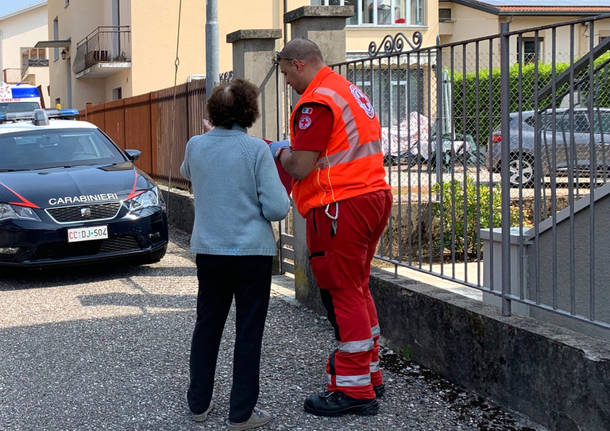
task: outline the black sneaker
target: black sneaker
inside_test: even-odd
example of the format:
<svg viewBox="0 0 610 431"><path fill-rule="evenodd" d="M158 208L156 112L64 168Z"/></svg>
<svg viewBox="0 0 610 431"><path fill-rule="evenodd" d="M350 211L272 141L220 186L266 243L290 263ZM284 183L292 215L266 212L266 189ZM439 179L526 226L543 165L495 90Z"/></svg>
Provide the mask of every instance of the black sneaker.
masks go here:
<svg viewBox="0 0 610 431"><path fill-rule="evenodd" d="M336 391L328 391L321 394L310 395L304 402L304 410L309 413L319 416L326 416L331 417L342 416L348 414L354 414L364 416L369 416L376 415L379 409L379 405L376 399L358 399L348 396L341 392Z"/></svg>
<svg viewBox="0 0 610 431"><path fill-rule="evenodd" d="M373 388L377 398L379 399L382 398L385 392L385 388L384 384L379 384L381 385L374 386Z"/></svg>

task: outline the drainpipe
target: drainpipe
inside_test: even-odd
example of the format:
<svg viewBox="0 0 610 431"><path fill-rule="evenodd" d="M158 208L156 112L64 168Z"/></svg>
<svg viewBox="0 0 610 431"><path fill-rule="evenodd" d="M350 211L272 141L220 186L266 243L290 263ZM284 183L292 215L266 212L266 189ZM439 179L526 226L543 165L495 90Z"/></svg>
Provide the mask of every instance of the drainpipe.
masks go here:
<svg viewBox="0 0 610 431"><path fill-rule="evenodd" d="M283 3L283 13L281 18L283 22L283 29L284 43L284 47L288 41L287 30L287 24L284 18L284 15L287 11L287 1L289 0L284 0Z"/></svg>
<svg viewBox="0 0 610 431"><path fill-rule="evenodd" d="M117 31L118 35L118 51L116 54L117 56L121 56L121 22L120 9L121 7L120 0L117 0L117 23L118 27Z"/></svg>
<svg viewBox="0 0 610 431"><path fill-rule="evenodd" d="M219 81L219 49L218 30L217 7L217 0L206 0L206 24L205 28L206 44L206 99L209 99L210 96L214 87Z"/></svg>

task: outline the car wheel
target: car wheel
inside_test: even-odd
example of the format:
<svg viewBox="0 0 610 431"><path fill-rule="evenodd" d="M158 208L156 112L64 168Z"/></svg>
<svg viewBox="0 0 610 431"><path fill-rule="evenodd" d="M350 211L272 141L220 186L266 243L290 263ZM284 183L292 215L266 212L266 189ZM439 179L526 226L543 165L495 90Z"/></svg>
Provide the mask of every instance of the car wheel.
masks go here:
<svg viewBox="0 0 610 431"><path fill-rule="evenodd" d="M524 187L531 187L534 182L535 171L534 156L522 152L521 158L517 152L511 156L509 165L510 175L510 183L511 187L518 187L521 185Z"/></svg>

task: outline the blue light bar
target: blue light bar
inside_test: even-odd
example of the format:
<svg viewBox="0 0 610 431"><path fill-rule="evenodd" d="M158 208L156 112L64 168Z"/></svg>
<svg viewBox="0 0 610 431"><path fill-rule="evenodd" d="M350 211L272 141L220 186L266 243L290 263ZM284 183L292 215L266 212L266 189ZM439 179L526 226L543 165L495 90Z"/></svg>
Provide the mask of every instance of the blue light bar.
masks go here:
<svg viewBox="0 0 610 431"><path fill-rule="evenodd" d="M31 87L14 87L11 89L12 97L15 98L39 98L40 94L37 88Z"/></svg>
<svg viewBox="0 0 610 431"><path fill-rule="evenodd" d="M79 115L79 111L75 109L46 109L45 111L49 119L50 118L70 118L75 117Z"/></svg>
<svg viewBox="0 0 610 431"><path fill-rule="evenodd" d="M79 111L75 109L46 109L44 111L47 118L52 118L73 119L79 115ZM4 113L0 113L0 122L12 121L29 120L35 120L35 116L34 111L25 111L27 112ZM43 111L41 108L35 111Z"/></svg>
<svg viewBox="0 0 610 431"><path fill-rule="evenodd" d="M76 109L61 109L60 111L59 109L60 115L60 117L74 117L79 115L79 111Z"/></svg>

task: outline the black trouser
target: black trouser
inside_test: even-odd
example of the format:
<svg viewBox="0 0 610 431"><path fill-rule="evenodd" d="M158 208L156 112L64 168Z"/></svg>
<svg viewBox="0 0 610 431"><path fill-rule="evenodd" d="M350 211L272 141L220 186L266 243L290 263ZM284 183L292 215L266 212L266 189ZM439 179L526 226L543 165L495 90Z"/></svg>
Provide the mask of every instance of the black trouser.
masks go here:
<svg viewBox="0 0 610 431"><path fill-rule="evenodd" d="M212 397L216 364L220 341L227 316L234 296L236 304L236 337L233 362L233 381L230 400L229 419L234 422L242 422L248 420L258 399L261 345L269 301L272 267L272 256L230 256L197 254L196 259L199 288L197 303L197 318L192 341L190 363L190 385L187 396L190 409L195 413L201 413L209 406Z"/></svg>

